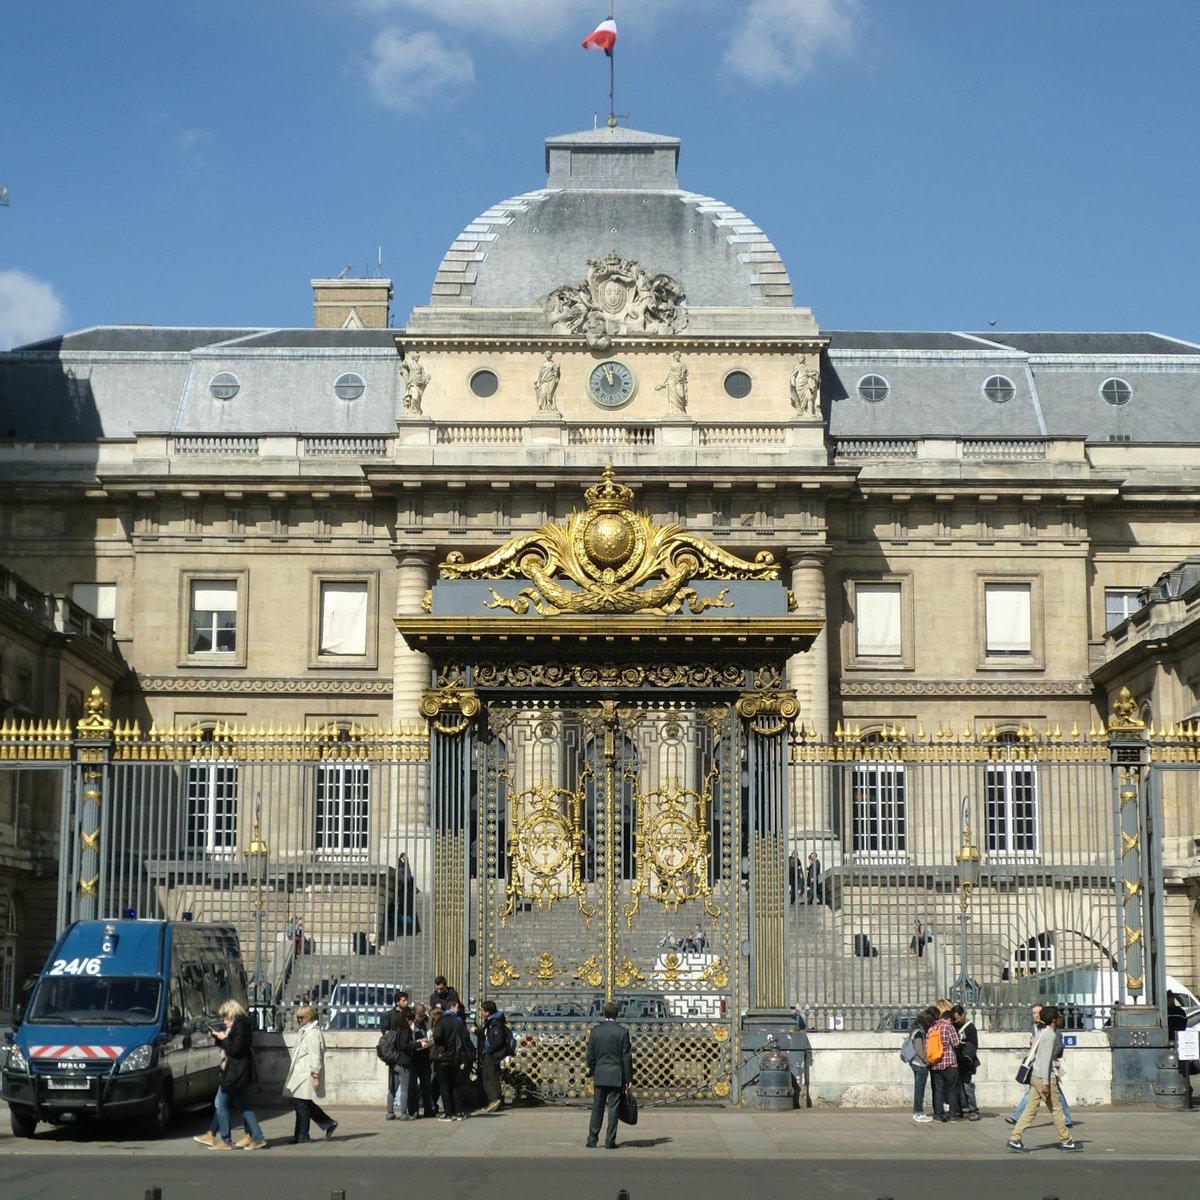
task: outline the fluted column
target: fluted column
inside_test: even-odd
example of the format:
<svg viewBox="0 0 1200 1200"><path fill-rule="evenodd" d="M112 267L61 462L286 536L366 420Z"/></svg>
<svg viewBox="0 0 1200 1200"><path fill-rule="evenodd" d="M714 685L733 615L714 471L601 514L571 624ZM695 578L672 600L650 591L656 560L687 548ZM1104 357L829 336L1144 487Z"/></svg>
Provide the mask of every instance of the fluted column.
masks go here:
<svg viewBox="0 0 1200 1200"><path fill-rule="evenodd" d="M826 740L830 735L830 715L829 640L825 571L828 554L826 550L804 548L789 550L792 572L792 589L799 614L819 618L823 623L822 629L809 651L790 657L787 666L787 685L796 691L801 707L799 722L806 730L814 726L819 739Z"/></svg>
<svg viewBox="0 0 1200 1200"><path fill-rule="evenodd" d="M422 692L431 685L430 661L427 655L411 650L402 634L397 629L394 640L393 683L393 702L392 717L394 725L425 725L419 709ZM430 552L405 550L397 553L397 578L395 608L396 616L410 616L421 612L425 595L430 586L433 556Z"/></svg>

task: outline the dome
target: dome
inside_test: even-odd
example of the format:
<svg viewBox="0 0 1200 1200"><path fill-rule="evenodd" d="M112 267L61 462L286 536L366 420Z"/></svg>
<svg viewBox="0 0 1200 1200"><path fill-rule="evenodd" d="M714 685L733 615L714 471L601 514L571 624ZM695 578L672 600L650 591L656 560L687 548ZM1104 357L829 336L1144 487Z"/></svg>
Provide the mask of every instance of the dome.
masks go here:
<svg viewBox="0 0 1200 1200"><path fill-rule="evenodd" d="M559 286L582 278L589 260L615 251L621 258L636 259L647 271L666 273L683 283L689 308L793 308L791 281L775 247L755 222L720 200L679 189L676 172L680 140L617 126L555 137L546 141L547 186L511 198L489 208L467 226L451 246L439 267L429 304L436 307L528 308Z"/></svg>

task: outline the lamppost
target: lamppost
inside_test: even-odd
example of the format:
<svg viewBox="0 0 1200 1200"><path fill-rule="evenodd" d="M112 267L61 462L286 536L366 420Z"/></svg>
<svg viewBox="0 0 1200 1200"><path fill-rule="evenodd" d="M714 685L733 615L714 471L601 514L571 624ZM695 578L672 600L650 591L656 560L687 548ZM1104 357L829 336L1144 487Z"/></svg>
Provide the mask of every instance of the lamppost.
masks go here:
<svg viewBox="0 0 1200 1200"><path fill-rule="evenodd" d="M976 1004L979 997L979 985L970 978L967 965L967 923L972 891L978 886L981 868L979 851L972 838L969 797L964 797L961 805L962 841L956 859L959 888L960 928L960 955L958 976L950 989L950 999L967 1007Z"/></svg>
<svg viewBox="0 0 1200 1200"><path fill-rule="evenodd" d="M243 851L251 890L251 901L255 911L255 943L254 966L251 984L252 1004L261 1005L267 1003L267 981L262 972L262 945L266 874L269 848L261 836L260 824L261 800L256 798L256 803L251 842Z"/></svg>

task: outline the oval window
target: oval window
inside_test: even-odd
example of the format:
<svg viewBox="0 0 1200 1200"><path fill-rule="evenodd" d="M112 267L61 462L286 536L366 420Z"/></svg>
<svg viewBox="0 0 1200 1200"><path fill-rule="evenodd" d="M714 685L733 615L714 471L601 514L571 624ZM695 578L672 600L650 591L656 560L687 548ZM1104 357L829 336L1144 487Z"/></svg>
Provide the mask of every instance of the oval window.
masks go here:
<svg viewBox="0 0 1200 1200"><path fill-rule="evenodd" d="M494 395L498 389L498 375L489 369L477 370L471 377L470 382L471 391L479 398L488 398Z"/></svg>
<svg viewBox="0 0 1200 1200"><path fill-rule="evenodd" d="M1131 385L1124 380L1115 377L1105 380L1100 389L1101 396L1109 404L1115 406L1121 406L1129 403L1133 393Z"/></svg>
<svg viewBox="0 0 1200 1200"><path fill-rule="evenodd" d="M752 389L752 380L745 371L735 370L727 374L724 381L724 389L727 395L736 399L744 398L749 395Z"/></svg>
<svg viewBox="0 0 1200 1200"><path fill-rule="evenodd" d="M995 403L1005 403L1011 400L1015 395L1015 384L1008 378L1001 375L994 375L986 380L983 386L983 392L988 399Z"/></svg>
<svg viewBox="0 0 1200 1200"><path fill-rule="evenodd" d="M344 401L354 401L361 397L365 389L365 382L361 376L355 373L347 372L338 376L333 385L335 396Z"/></svg>
<svg viewBox="0 0 1200 1200"><path fill-rule="evenodd" d="M209 386L210 394L215 398L221 400L229 400L235 397L240 389L240 383L236 376L228 372L220 372L211 379Z"/></svg>
<svg viewBox="0 0 1200 1200"><path fill-rule="evenodd" d="M890 384L883 376L876 374L869 374L861 378L857 386L858 395L865 400L873 403L880 402L886 399L890 393Z"/></svg>

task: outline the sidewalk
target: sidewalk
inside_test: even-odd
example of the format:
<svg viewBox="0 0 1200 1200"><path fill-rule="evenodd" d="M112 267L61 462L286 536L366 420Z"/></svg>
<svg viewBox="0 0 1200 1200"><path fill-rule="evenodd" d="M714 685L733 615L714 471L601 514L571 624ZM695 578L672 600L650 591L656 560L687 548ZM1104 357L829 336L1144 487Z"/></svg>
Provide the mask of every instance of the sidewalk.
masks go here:
<svg viewBox="0 0 1200 1200"><path fill-rule="evenodd" d="M638 1127L620 1127L621 1152L640 1161L682 1158L724 1160L801 1159L851 1160L988 1159L1016 1157L1004 1148L1010 1130L1001 1113L987 1113L981 1121L917 1126L907 1110L818 1109L771 1112L741 1109L657 1107L643 1103ZM259 1112L272 1153L307 1156L546 1158L606 1155L584 1147L588 1118L586 1109L518 1108L471 1118L460 1124L430 1120L385 1122L381 1108L331 1108L339 1126L334 1139L297 1147L286 1144L292 1128L291 1110L270 1109ZM1074 1136L1084 1149L1078 1160L1195 1160L1200 1111L1175 1113L1149 1108L1076 1108ZM12 1137L4 1106L0 1104L0 1155L211 1154L190 1139L208 1127L205 1114L183 1114L162 1141L145 1141L132 1129L99 1125L40 1127L34 1140ZM1054 1155L1056 1135L1048 1119L1040 1116L1024 1138L1033 1156Z"/></svg>

